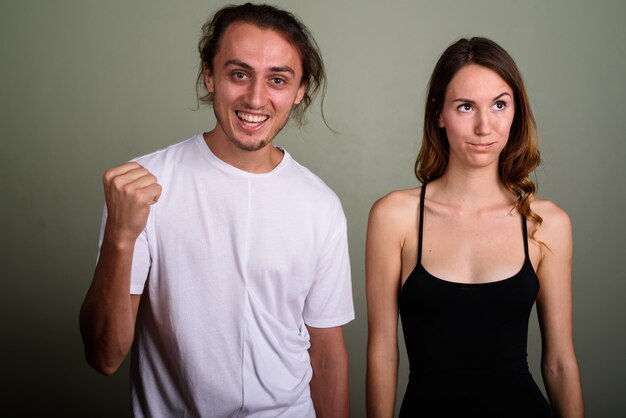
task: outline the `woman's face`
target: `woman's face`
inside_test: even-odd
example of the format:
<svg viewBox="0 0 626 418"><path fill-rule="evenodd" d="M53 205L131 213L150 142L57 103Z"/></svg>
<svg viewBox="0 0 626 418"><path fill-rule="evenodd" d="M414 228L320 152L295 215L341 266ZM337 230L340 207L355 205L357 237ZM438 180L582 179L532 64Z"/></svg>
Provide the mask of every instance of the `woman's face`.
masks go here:
<svg viewBox="0 0 626 418"><path fill-rule="evenodd" d="M469 167L497 166L499 153L504 149L508 139L515 112L514 103L514 94L511 87L495 72L485 67L474 64L470 64L461 68L451 80L445 92L444 103L438 121L439 128L445 128L450 148L450 158L449 163L455 164L460 163Z"/></svg>

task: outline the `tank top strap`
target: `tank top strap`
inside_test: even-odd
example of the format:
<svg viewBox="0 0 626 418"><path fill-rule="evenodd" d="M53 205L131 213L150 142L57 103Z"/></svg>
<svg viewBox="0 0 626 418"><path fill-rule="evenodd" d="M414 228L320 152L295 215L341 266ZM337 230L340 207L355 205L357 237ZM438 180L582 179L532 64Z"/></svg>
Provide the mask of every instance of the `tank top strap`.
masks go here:
<svg viewBox="0 0 626 418"><path fill-rule="evenodd" d="M424 183L421 189L419 209L419 219L418 242L418 254L417 265L421 264L422 248L423 227L424 209L425 195L426 187L426 183Z"/></svg>
<svg viewBox="0 0 626 418"><path fill-rule="evenodd" d="M526 217L522 214L521 213L523 232L523 238L525 255L526 259L529 259L529 250L528 241L527 222Z"/></svg>

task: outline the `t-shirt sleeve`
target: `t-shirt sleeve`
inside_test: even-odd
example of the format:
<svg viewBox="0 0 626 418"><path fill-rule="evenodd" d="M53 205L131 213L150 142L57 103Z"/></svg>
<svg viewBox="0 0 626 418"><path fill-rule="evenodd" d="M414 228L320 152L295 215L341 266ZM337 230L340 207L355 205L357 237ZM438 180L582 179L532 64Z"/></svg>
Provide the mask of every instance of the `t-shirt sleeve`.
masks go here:
<svg viewBox="0 0 626 418"><path fill-rule="evenodd" d="M135 245L131 270L131 282L129 290L130 294L142 294L144 287L150 269L151 261L146 229L144 229L137 239ZM99 240L99 244L98 259L103 241L107 215L106 204L103 211Z"/></svg>
<svg viewBox="0 0 626 418"><path fill-rule="evenodd" d="M151 260L146 230L144 229L137 239L135 246L131 271L131 278L130 293L138 295L143 293L146 281L150 270Z"/></svg>
<svg viewBox="0 0 626 418"><path fill-rule="evenodd" d="M317 328L326 328L344 325L355 318L353 303L350 265L348 247L346 219L340 204L335 217L331 222L331 226L328 238L321 249L316 271L316 277L305 302L303 317L306 324Z"/></svg>

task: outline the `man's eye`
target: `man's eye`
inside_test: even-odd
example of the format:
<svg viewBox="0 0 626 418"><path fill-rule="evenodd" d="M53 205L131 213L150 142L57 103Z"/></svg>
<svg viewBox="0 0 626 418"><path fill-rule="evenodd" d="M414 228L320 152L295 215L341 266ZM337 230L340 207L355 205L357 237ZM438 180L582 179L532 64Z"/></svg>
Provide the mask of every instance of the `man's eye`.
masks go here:
<svg viewBox="0 0 626 418"><path fill-rule="evenodd" d="M242 72L235 72L233 75L234 78L239 79L243 79L247 76Z"/></svg>
<svg viewBox="0 0 626 418"><path fill-rule="evenodd" d="M274 84L279 85L283 85L285 82L286 81L280 78L273 78L272 81Z"/></svg>

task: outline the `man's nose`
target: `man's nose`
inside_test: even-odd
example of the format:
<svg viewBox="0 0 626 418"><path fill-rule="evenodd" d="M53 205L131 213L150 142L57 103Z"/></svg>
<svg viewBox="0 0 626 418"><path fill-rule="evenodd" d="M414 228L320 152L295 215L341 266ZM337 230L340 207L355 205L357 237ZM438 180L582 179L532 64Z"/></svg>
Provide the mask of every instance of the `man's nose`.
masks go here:
<svg viewBox="0 0 626 418"><path fill-rule="evenodd" d="M258 79L254 79L250 84L248 89L246 98L249 105L254 108L261 108L265 104L266 96L266 86L263 80Z"/></svg>

